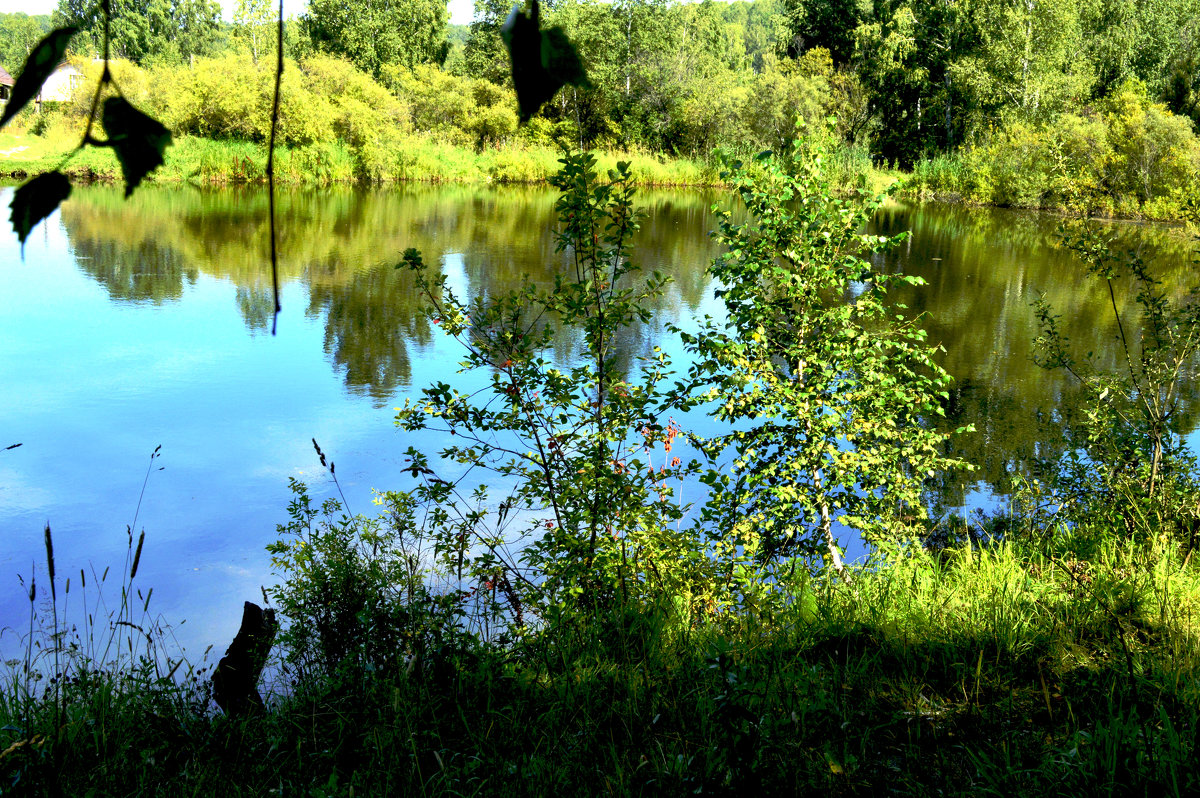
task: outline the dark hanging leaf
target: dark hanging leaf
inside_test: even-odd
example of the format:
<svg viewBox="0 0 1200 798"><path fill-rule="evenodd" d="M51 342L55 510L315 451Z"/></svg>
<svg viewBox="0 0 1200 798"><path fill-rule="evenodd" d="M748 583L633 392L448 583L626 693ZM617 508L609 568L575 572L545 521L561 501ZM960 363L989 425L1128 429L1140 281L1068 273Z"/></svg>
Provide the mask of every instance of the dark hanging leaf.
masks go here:
<svg viewBox="0 0 1200 798"><path fill-rule="evenodd" d="M70 195L71 189L69 181L62 173L55 171L40 175L26 182L15 191L11 205L11 222L21 244L22 248L33 227L48 216Z"/></svg>
<svg viewBox="0 0 1200 798"><path fill-rule="evenodd" d="M567 36L566 32L559 26L554 26L543 31L541 45L542 63L549 73L565 84L585 88L591 85L578 52Z"/></svg>
<svg viewBox="0 0 1200 798"><path fill-rule="evenodd" d="M52 31L40 41L30 53L22 70L13 87L11 96L0 119L0 129L31 100L36 97L46 79L62 61L69 41L79 28L73 27L64 27Z"/></svg>
<svg viewBox="0 0 1200 798"><path fill-rule="evenodd" d="M121 97L111 97L104 102L102 121L108 138L106 144L113 148L122 168L126 183L125 196L129 197L145 176L163 164L163 152L171 142L171 134L161 123L138 110Z"/></svg>
<svg viewBox="0 0 1200 798"><path fill-rule="evenodd" d="M526 14L514 6L500 32L510 54L514 84L517 96L521 121L527 121L564 85L583 87L590 85L578 52L560 27L553 27L543 31L540 27L540 8L538 0L532 0L530 12Z"/></svg>

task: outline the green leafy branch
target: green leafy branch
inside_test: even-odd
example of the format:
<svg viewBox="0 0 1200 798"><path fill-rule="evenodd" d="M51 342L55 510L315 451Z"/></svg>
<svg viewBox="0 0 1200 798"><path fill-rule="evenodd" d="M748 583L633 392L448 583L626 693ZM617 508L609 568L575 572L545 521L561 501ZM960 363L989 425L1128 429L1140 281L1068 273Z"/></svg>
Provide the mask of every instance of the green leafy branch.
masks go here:
<svg viewBox="0 0 1200 798"><path fill-rule="evenodd" d="M62 170L66 163L86 146L105 147L112 149L120 164L125 182L125 197L129 196L147 175L162 165L165 148L171 143L171 134L161 123L137 109L122 94L111 72L109 57L110 0L101 0L100 6L104 17L103 69L92 101L84 134L80 144L66 156L57 169L34 177L18 188L11 203L11 223L23 247L33 227L50 215L71 193L70 182ZM68 26L51 31L34 47L13 87L12 96L0 119L0 129L37 96L46 80L62 61L72 37L78 32L78 27ZM92 133L98 116L107 138L98 138ZM106 88L116 93L100 103Z"/></svg>

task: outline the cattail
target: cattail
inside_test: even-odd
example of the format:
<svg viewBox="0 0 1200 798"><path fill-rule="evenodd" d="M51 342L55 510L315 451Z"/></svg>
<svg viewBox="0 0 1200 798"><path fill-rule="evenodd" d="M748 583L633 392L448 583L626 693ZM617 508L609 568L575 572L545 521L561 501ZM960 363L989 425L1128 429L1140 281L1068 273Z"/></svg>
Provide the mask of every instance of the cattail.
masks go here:
<svg viewBox="0 0 1200 798"><path fill-rule="evenodd" d="M139 536L137 545L131 569L130 577L131 581L136 575L138 568L144 540L144 529Z"/></svg>
<svg viewBox="0 0 1200 798"><path fill-rule="evenodd" d="M86 581L84 571L81 567L80 572L80 579L81 589L86 589Z"/></svg>
<svg viewBox="0 0 1200 798"><path fill-rule="evenodd" d="M52 540L51 530L48 522L45 527L44 533L49 575L51 583L51 588L52 600L56 602L55 571L55 564Z"/></svg>
<svg viewBox="0 0 1200 798"><path fill-rule="evenodd" d="M31 578L29 593L29 599L31 603L35 601L36 597L36 577L34 574Z"/></svg>

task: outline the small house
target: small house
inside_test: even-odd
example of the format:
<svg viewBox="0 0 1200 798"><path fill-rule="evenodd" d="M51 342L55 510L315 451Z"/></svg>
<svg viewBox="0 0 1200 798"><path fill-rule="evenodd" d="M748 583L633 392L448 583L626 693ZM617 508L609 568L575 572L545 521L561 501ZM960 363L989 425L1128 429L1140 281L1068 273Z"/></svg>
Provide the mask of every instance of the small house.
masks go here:
<svg viewBox="0 0 1200 798"><path fill-rule="evenodd" d="M6 105L12 93L12 89L15 82L11 75L0 65L0 107Z"/></svg>
<svg viewBox="0 0 1200 798"><path fill-rule="evenodd" d="M83 82L84 77L81 71L73 65L64 61L45 79L38 97L38 102L63 103L70 101L76 88Z"/></svg>

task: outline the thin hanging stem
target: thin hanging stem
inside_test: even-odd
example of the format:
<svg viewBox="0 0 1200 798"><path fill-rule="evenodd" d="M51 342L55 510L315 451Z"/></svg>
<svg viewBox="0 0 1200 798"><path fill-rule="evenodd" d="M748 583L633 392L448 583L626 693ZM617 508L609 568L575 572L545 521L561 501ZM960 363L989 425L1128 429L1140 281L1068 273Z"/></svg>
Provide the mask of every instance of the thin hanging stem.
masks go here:
<svg viewBox="0 0 1200 798"><path fill-rule="evenodd" d="M284 65L283 60L284 23L283 0L280 0L277 24L277 55L272 115L268 149L267 173L269 197L270 253L274 307L272 326L272 337L276 334L277 321L281 306L279 295L277 241L275 202L274 157L279 111L281 80Z"/></svg>

